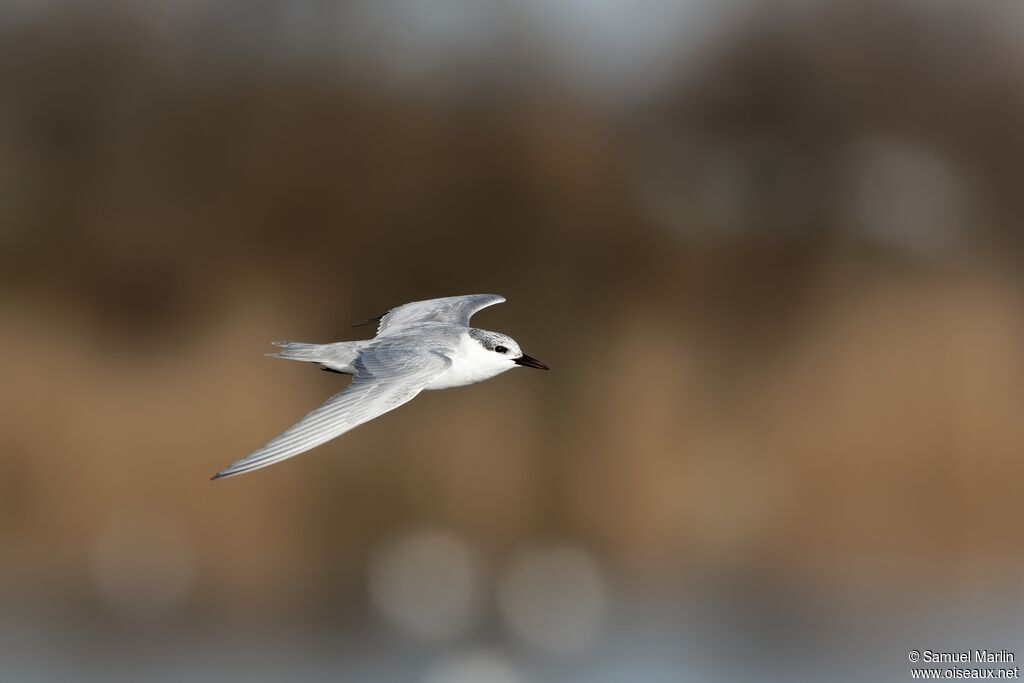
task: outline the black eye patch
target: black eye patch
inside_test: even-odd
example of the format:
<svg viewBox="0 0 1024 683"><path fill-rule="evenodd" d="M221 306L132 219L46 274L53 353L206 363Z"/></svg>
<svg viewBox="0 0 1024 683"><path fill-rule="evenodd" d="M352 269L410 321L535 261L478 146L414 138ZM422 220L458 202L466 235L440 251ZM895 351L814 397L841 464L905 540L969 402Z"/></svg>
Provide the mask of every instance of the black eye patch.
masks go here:
<svg viewBox="0 0 1024 683"><path fill-rule="evenodd" d="M493 350L499 353L504 354L508 352L508 349L504 346L498 345L500 346L495 346Z"/></svg>

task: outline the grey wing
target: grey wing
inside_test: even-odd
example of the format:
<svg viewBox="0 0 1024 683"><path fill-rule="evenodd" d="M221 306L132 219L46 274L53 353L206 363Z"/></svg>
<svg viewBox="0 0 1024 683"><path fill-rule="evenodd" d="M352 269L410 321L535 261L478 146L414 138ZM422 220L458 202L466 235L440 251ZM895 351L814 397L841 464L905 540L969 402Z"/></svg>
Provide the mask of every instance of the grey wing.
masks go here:
<svg viewBox="0 0 1024 683"><path fill-rule="evenodd" d="M214 479L236 475L264 467L298 455L330 440L411 400L434 378L447 370L452 362L439 352L385 348L365 350L353 364L356 371L349 387L332 397L289 429L246 457L237 461L217 474Z"/></svg>
<svg viewBox="0 0 1024 683"><path fill-rule="evenodd" d="M505 298L499 295L489 294L476 294L441 298L409 303L395 308L382 316L377 332L377 336L393 335L402 331L410 325L427 322L436 322L467 327L472 315L486 307L505 302Z"/></svg>

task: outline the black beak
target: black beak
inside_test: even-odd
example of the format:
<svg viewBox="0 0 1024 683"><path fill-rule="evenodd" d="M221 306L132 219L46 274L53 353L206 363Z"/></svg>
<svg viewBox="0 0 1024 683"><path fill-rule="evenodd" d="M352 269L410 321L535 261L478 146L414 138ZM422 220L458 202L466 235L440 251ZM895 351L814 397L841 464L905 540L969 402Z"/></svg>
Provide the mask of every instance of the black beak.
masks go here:
<svg viewBox="0 0 1024 683"><path fill-rule="evenodd" d="M549 370L549 367L539 360L524 354L518 358L514 359L513 362L517 365L539 369Z"/></svg>

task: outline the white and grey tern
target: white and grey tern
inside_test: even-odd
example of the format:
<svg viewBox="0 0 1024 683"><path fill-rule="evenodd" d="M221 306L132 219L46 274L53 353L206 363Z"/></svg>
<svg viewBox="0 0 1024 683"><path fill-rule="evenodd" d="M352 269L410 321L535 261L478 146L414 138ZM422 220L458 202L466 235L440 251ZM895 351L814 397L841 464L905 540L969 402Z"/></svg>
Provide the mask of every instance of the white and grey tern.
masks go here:
<svg viewBox="0 0 1024 683"><path fill-rule="evenodd" d="M310 450L410 401L422 391L462 386L485 380L517 367L548 369L544 363L523 353L517 343L507 335L470 327L470 317L483 308L504 302L504 297L490 293L442 298L408 303L361 324L379 323L376 336L369 340L317 344L285 341L273 342L283 350L270 356L319 364L324 370L353 376L349 386L262 447L216 474L214 479L238 475L271 465Z"/></svg>

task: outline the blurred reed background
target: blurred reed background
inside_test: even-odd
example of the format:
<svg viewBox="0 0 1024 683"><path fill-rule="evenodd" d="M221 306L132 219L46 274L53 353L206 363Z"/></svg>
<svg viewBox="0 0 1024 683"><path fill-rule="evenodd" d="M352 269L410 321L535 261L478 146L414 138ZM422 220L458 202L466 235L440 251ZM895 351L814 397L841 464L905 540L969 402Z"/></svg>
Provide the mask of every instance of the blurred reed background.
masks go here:
<svg viewBox="0 0 1024 683"><path fill-rule="evenodd" d="M1023 642L1024 380L1020 218L1024 203L1024 12L1018 3L870 2L423 0L145 2L18 0L0 6L0 346L4 355L0 421L0 681L404 681L431 683L908 680L908 649L1007 647ZM510 303L481 313L473 323L509 333L553 371L514 373L468 389L435 392L308 455L241 478L211 484L210 474L255 448L343 386L345 378L262 357L276 338L327 341L361 337L349 324L410 300L477 292L504 293Z"/></svg>

